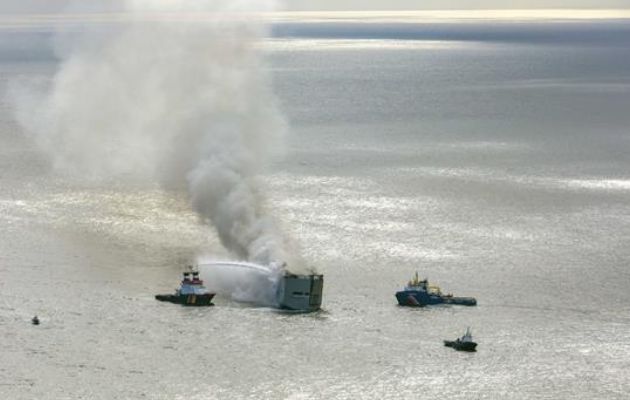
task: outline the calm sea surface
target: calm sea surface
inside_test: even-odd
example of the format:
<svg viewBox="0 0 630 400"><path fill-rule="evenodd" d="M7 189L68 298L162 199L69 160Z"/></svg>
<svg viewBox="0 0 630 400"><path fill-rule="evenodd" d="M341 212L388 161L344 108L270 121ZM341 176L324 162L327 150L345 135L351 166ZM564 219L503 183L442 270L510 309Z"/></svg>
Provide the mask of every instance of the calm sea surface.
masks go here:
<svg viewBox="0 0 630 400"><path fill-rule="evenodd" d="M201 253L227 257L214 233L199 224L183 194L121 184L81 184L59 177L14 120L9 100L3 96L0 105L0 397L8 399L584 399L627 399L630 385L630 32L618 21L587 22L565 26L565 22L511 25L449 24L423 35L423 27L367 25L358 33L347 25L285 24L264 47L279 98L292 126L287 155L265 177L272 211L301 246L306 259L325 275L324 311L307 315L288 315L218 297L214 308L188 309L155 302L154 294L174 289L183 264ZM57 67L35 34L2 32L0 56L0 90L20 79L51 79ZM478 307L398 308L393 294L417 271L453 294L477 297ZM459 336L470 325L479 345L477 353L463 354L444 347L441 340ZM40 327L29 324L35 313L42 319Z"/></svg>

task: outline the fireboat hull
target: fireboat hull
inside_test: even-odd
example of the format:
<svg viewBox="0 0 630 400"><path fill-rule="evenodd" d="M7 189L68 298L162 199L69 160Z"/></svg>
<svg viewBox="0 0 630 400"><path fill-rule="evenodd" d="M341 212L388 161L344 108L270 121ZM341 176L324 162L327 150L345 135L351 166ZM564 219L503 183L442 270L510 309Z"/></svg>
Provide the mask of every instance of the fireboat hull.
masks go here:
<svg viewBox="0 0 630 400"><path fill-rule="evenodd" d="M182 305L187 306L213 306L212 300L215 294L209 294L197 295L193 294L179 295L166 294L164 295L155 295L156 300L160 301L173 303Z"/></svg>
<svg viewBox="0 0 630 400"><path fill-rule="evenodd" d="M458 297L430 294L424 291L408 290L396 292L396 297L399 305L403 306L420 307L429 305L446 304L451 304L469 306L475 306L477 303L475 298L469 297Z"/></svg>

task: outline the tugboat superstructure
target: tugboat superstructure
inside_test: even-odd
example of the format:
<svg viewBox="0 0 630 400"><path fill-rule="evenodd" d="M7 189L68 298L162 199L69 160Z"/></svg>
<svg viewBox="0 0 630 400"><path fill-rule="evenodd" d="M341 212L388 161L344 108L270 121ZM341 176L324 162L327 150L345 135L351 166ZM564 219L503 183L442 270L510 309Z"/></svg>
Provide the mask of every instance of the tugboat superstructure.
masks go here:
<svg viewBox="0 0 630 400"><path fill-rule="evenodd" d="M190 265L189 270L183 273L183 280L181 281L180 288L175 290L175 294L157 295L154 297L160 301L165 301L188 306L210 306L214 305L211 301L215 295L214 293L210 293L203 284L203 282L199 277L199 272L191 267Z"/></svg>
<svg viewBox="0 0 630 400"><path fill-rule="evenodd" d="M476 305L476 299L471 297L455 297L451 294L443 294L438 286L434 285L430 285L427 279L420 280L417 271L415 275L408 283L403 290L396 293L396 297L400 306L422 306L438 304L451 304L471 306Z"/></svg>

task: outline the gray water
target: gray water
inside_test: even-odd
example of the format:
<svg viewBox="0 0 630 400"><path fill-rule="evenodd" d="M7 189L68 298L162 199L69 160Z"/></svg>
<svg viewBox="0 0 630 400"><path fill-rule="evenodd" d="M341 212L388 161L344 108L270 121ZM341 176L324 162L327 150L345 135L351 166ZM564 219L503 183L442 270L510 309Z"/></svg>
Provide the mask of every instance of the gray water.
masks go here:
<svg viewBox="0 0 630 400"><path fill-rule="evenodd" d="M212 230L199 224L183 193L164 192L151 183L140 186L111 182L81 184L54 174L47 159L16 124L7 97L0 106L0 397L16 399L355 399L359 398L530 399L626 399L630 390L630 113L630 36L618 21L575 24L563 40L542 40L534 33L562 30L561 22L518 26L521 40L492 28L468 41L457 35L408 37L393 26L350 38L343 29L327 35L306 30L279 34L263 46L282 105L292 125L287 155L265 176L272 211L301 246L306 259L325 275L323 312L305 315L288 315L218 297L213 308L187 309L156 302L152 295L173 289L184 264L200 253L228 258ZM51 79L58 65L35 35L12 33L34 47L31 53L13 40L4 40L0 73L2 89L17 79ZM455 295L476 296L478 307L401 308L393 295L416 271ZM479 345L477 354L462 354L443 347L442 340L459 336L470 325ZM42 319L40 327L29 324L35 313Z"/></svg>

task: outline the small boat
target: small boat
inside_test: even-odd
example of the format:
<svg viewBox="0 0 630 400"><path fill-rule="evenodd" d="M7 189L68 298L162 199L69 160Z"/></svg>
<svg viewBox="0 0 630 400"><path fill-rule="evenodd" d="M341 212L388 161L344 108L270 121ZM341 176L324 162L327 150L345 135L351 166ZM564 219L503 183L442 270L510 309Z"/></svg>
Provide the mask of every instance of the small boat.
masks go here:
<svg viewBox="0 0 630 400"><path fill-rule="evenodd" d="M38 317L36 316L34 316L31 321L33 325L39 325L40 323L40 321Z"/></svg>
<svg viewBox="0 0 630 400"><path fill-rule="evenodd" d="M395 293L399 305L404 306L420 307L428 305L443 304L451 304L469 306L474 306L478 303L474 297L455 297L451 294L443 294L438 286L429 284L427 279L420 280L417 271L413 277L402 290Z"/></svg>
<svg viewBox="0 0 630 400"><path fill-rule="evenodd" d="M199 272L189 265L189 271L183 272L183 279L181 282L180 288L176 290L174 294L155 295L155 298L160 301L164 301L187 306L211 306L215 305L211 301L215 295L215 293L210 293L203 284L203 282L199 277Z"/></svg>
<svg viewBox="0 0 630 400"><path fill-rule="evenodd" d="M460 338L458 338L454 341L443 340L445 346L454 348L456 350L462 351L475 352L476 350L477 343L473 342L472 335L470 328L468 327L465 334Z"/></svg>

